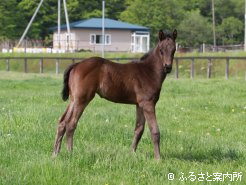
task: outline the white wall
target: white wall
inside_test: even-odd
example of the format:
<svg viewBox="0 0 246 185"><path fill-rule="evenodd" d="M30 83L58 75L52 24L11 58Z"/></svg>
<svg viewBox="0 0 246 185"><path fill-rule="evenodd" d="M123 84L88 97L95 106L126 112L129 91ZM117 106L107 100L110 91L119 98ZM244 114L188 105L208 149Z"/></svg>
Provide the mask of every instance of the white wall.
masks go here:
<svg viewBox="0 0 246 185"><path fill-rule="evenodd" d="M95 51L101 51L101 45L95 44L90 44L90 34L96 34L100 35L102 33L101 30L83 29L71 29L71 41L70 46L72 46L72 49L79 50L81 49ZM105 51L119 51L130 52L131 50L131 40L132 32L129 30L105 30L105 34L110 34L111 36L111 44L109 45L105 45ZM61 31L61 39L60 37L61 43L61 49L66 49L66 33L65 31ZM53 47L58 50L57 33L57 32L54 32L53 37Z"/></svg>

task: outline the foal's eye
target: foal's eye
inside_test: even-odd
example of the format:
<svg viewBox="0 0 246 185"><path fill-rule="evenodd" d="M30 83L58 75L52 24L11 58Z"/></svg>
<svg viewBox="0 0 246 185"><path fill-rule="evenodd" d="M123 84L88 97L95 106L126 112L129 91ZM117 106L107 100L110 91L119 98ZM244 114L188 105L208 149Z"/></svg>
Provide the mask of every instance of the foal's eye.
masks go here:
<svg viewBox="0 0 246 185"><path fill-rule="evenodd" d="M164 54L162 49L160 49L161 56L162 55Z"/></svg>

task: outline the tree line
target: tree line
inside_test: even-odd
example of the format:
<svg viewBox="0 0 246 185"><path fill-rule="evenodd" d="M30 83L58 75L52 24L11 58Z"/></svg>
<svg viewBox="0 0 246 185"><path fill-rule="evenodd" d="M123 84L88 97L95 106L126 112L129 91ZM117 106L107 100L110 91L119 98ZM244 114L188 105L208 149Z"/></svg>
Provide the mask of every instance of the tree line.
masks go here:
<svg viewBox="0 0 246 185"><path fill-rule="evenodd" d="M202 43L213 44L212 19L212 0L123 0L105 0L106 5L105 10L105 17L123 21L148 27L151 29L151 42L155 43L157 38L156 34L160 29L172 31L175 27L178 31L178 42L183 46L188 47L195 47L201 45ZM216 33L216 41L218 45L238 44L243 43L244 37L244 0L214 0ZM26 27L40 1L41 0L0 0L0 40L13 39L19 39ZM51 41L51 34L48 28L57 25L57 0L44 0L43 5L37 15L27 35L27 38ZM67 0L67 6L70 22L76 21L93 17L101 17L102 13L102 0ZM65 24L65 16L62 12L61 22Z"/></svg>

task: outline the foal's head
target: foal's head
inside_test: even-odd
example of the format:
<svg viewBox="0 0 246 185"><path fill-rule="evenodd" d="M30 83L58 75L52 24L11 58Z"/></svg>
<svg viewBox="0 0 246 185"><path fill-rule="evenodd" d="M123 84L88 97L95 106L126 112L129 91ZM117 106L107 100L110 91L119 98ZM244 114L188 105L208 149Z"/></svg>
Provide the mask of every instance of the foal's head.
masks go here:
<svg viewBox="0 0 246 185"><path fill-rule="evenodd" d="M172 65L175 51L176 51L176 45L175 41L177 36L177 30L175 29L172 34L165 34L161 29L159 32L159 42L157 47L157 51L159 56L161 59L164 69L166 73L170 73L172 69Z"/></svg>

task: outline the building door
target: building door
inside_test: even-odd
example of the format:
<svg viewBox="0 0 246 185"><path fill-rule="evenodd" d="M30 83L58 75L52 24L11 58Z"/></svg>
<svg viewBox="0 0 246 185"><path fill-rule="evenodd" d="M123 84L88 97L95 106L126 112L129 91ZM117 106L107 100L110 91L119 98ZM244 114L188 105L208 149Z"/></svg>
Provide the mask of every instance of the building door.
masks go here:
<svg viewBox="0 0 246 185"><path fill-rule="evenodd" d="M141 40L142 38L142 52L147 52L149 50L148 47L148 37L146 36L142 36Z"/></svg>
<svg viewBox="0 0 246 185"><path fill-rule="evenodd" d="M135 49L134 47L135 51L136 52L140 52L141 48L141 37L139 36L135 36Z"/></svg>
<svg viewBox="0 0 246 185"><path fill-rule="evenodd" d="M143 53L148 51L149 49L149 33L138 33L134 32L132 36L132 40L131 49L132 52L141 52Z"/></svg>

